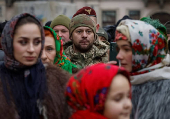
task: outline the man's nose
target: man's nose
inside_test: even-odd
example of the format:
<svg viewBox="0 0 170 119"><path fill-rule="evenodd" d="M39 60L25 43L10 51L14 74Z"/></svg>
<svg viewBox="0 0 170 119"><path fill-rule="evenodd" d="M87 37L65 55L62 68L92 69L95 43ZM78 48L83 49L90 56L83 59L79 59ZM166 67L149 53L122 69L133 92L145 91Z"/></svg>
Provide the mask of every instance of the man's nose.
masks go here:
<svg viewBox="0 0 170 119"><path fill-rule="evenodd" d="M85 30L82 35L82 37L87 37L87 34Z"/></svg>
<svg viewBox="0 0 170 119"><path fill-rule="evenodd" d="M58 34L61 38L62 36L62 32L60 31L58 31Z"/></svg>

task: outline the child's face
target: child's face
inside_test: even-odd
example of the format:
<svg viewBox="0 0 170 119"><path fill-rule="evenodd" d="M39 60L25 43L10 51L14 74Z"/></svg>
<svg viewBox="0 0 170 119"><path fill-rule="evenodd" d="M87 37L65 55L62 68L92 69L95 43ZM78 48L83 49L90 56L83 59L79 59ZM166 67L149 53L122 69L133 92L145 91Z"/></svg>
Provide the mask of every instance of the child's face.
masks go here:
<svg viewBox="0 0 170 119"><path fill-rule="evenodd" d="M130 118L131 108L132 110L132 105L130 97L130 88L128 80L126 77L120 74L119 74L115 76L111 84L110 89L108 93L107 98L105 102L104 116L109 119L128 119Z"/></svg>

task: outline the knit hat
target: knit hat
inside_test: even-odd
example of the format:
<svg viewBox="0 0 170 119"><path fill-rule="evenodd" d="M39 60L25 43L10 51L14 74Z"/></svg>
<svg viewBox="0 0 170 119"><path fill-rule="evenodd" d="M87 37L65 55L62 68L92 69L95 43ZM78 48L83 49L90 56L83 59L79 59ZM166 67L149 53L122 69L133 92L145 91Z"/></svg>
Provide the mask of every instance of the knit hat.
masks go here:
<svg viewBox="0 0 170 119"><path fill-rule="evenodd" d="M89 16L93 16L96 17L96 13L95 10L90 7L86 6L87 7L84 7L78 10L73 16L74 17L77 15L81 14L85 14Z"/></svg>
<svg viewBox="0 0 170 119"><path fill-rule="evenodd" d="M58 25L62 25L66 27L68 30L69 28L69 24L71 20L66 16L64 15L60 15L58 16L52 21L50 26L52 29L56 26Z"/></svg>
<svg viewBox="0 0 170 119"><path fill-rule="evenodd" d="M108 42L108 35L106 31L102 28L100 27L97 33L98 36L103 36Z"/></svg>
<svg viewBox="0 0 170 119"><path fill-rule="evenodd" d="M163 25L165 25L167 34L170 34L170 21L167 22Z"/></svg>
<svg viewBox="0 0 170 119"><path fill-rule="evenodd" d="M95 34L95 40L97 36L96 33L96 27L94 22L92 21L94 20L90 20L92 19L88 16L84 14L80 14L72 18L69 26L70 37L71 37L74 30L78 27L88 27L92 29L94 34Z"/></svg>

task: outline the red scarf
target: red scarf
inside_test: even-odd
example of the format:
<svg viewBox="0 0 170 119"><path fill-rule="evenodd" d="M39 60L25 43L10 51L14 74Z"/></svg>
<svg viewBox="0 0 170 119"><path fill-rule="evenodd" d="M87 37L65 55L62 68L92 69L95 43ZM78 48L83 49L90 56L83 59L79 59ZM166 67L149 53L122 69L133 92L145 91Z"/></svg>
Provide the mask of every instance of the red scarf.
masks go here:
<svg viewBox="0 0 170 119"><path fill-rule="evenodd" d="M71 117L71 119L106 119L103 115L102 117L102 113L104 109L104 104L108 91L108 90L113 79L117 74L119 72L125 76L130 80L129 78L129 74L123 69L125 68L120 68L116 66L107 64L99 63L100 64L93 65L86 68L82 70L75 75L71 77L67 85L67 90L65 94L66 94L67 103L75 110L75 112Z"/></svg>

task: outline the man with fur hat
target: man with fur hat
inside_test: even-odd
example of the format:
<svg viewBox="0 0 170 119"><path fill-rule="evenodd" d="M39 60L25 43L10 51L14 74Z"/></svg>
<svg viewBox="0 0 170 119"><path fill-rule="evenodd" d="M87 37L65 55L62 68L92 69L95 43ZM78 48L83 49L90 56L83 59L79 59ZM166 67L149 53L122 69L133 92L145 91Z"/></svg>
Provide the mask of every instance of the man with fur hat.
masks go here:
<svg viewBox="0 0 170 119"><path fill-rule="evenodd" d="M66 16L64 15L60 15L58 16L51 22L50 26L61 38L62 36L62 40L64 44L65 43L69 41L70 41L69 36L69 24L71 20Z"/></svg>
<svg viewBox="0 0 170 119"><path fill-rule="evenodd" d="M97 38L96 32L96 28L95 24L91 19L90 17L84 14L80 14L72 18L72 19L69 26L70 36L70 40L72 41L72 45L71 45L65 50L65 54L69 57L72 63L83 68L89 65L91 65L100 62L108 62L108 58L107 53L108 48L106 47L101 47L100 49L94 45L94 43Z"/></svg>

